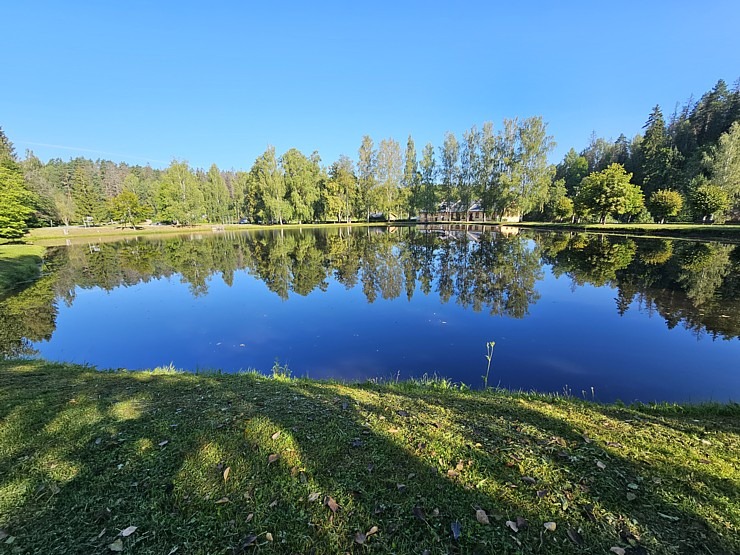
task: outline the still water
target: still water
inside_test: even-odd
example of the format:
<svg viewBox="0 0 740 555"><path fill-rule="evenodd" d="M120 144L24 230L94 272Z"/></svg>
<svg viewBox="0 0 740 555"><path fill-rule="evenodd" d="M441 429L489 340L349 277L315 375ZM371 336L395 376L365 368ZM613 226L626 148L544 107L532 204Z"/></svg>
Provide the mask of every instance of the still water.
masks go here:
<svg viewBox="0 0 740 555"><path fill-rule="evenodd" d="M276 230L88 244L50 249L40 281L0 303L0 347L6 356L40 356L47 359L92 364L100 368L147 368L170 365L190 371L256 369L269 373L276 359L296 377L395 380L434 374L480 389L486 382L486 343L496 341L487 386L565 393L603 401L740 401L740 247L728 244L489 229L374 228L356 227L324 230Z"/></svg>

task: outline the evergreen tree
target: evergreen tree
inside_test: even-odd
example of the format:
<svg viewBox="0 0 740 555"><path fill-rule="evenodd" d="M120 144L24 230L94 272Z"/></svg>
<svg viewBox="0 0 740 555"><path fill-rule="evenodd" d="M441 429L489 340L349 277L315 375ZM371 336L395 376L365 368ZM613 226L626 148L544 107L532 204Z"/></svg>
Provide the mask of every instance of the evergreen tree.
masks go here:
<svg viewBox="0 0 740 555"><path fill-rule="evenodd" d="M586 157L577 153L572 147L566 154L563 160L556 168L555 180L563 180L568 195L575 196L583 178L587 176L589 172L589 164Z"/></svg>
<svg viewBox="0 0 740 555"><path fill-rule="evenodd" d="M668 179L670 172L672 160L672 154L666 130L665 122L660 107L656 105L650 115L644 127L645 133L641 144L643 189L648 194L662 188L668 188L673 185Z"/></svg>
<svg viewBox="0 0 740 555"><path fill-rule="evenodd" d="M27 221L31 218L33 211L34 196L25 188L24 178L19 168L12 168L12 164L0 163L0 238L7 239L16 239L23 236L27 228Z"/></svg>

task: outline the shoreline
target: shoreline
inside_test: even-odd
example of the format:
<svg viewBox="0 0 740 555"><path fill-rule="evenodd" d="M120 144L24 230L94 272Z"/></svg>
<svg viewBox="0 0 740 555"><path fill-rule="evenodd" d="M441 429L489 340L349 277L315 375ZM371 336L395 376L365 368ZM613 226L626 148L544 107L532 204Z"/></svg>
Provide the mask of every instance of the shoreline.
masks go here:
<svg viewBox="0 0 740 555"><path fill-rule="evenodd" d="M115 226L83 227L77 226L32 229L24 238L25 241L41 246L61 246L87 240L92 238L108 241L130 237L166 235L213 234L237 231L309 229L359 227L430 226L444 225L477 226L487 227L500 226L522 229L603 234L710 241L714 240L733 243L740 243L740 224L714 224L710 225L694 224L584 224L541 222L468 222L460 221L438 222L410 222L406 220L395 222L312 223L273 225L243 224L202 224L187 227L146 225L134 229Z"/></svg>

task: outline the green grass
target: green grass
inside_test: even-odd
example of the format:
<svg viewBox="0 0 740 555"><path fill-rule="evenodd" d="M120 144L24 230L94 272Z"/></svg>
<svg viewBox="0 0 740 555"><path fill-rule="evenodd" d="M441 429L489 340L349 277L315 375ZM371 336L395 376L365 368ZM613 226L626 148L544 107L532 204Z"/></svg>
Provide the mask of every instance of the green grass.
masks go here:
<svg viewBox="0 0 740 555"><path fill-rule="evenodd" d="M92 238L96 241L116 241L128 237L162 235L183 235L220 233L224 231L266 230L283 229L308 229L342 227L350 226L355 227L389 225L383 222L354 222L350 224L343 223L287 224L281 225L260 225L250 224L246 225L230 224L225 225L217 224L200 224L192 226L174 226L170 225L154 226L141 226L135 229L122 227L117 225L104 225L93 227L83 227L79 226L38 228L30 230L27 238L36 244L47 246L60 246L69 244L88 243ZM401 222L399 225L408 225ZM218 227L218 231L213 230Z"/></svg>
<svg viewBox="0 0 740 555"><path fill-rule="evenodd" d="M152 372L97 372L92 368L35 361L0 362L0 553L112 553L109 545L131 554L322 553L610 553L610 547L621 547L634 554L740 553L740 406L734 405L610 407L556 396L463 391L447 382L349 385L246 374L185 374L166 369ZM506 523L519 517L528 523L514 532ZM120 533L132 525L137 530L123 538ZM451 532L458 524L462 533L456 541ZM554 531L545 530L545 522L557 523ZM488 524L477 521L484 511Z"/></svg>
<svg viewBox="0 0 740 555"><path fill-rule="evenodd" d="M42 257L46 248L36 245L0 245L0 297L12 290L37 278L40 274L41 257Z"/></svg>

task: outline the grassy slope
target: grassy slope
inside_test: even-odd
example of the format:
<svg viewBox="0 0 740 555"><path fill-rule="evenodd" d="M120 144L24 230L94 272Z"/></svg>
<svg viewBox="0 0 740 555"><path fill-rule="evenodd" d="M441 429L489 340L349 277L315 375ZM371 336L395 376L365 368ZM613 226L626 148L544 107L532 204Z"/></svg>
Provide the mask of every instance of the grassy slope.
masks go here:
<svg viewBox="0 0 740 555"><path fill-rule="evenodd" d="M0 296L17 287L19 284L33 280L39 276L41 260L45 249L43 247L35 245L0 245Z"/></svg>
<svg viewBox="0 0 740 555"><path fill-rule="evenodd" d="M628 548L627 553L740 553L740 407L724 406L629 408L591 404L575 400L491 392L477 393L415 385L343 385L310 381L260 378L254 375L197 375L166 373L100 373L86 367L29 361L0 363L0 537L0 552L43 553L109 553L111 545L128 553L424 553L608 553L611 547ZM524 517L529 525L515 532L505 523ZM126 538L118 534L131 525L138 529ZM485 511L489 524L477 521L477 510ZM460 539L452 539L451 528L460 523ZM357 534L373 530L360 546ZM556 530L546 531L544 522L555 522Z"/></svg>

